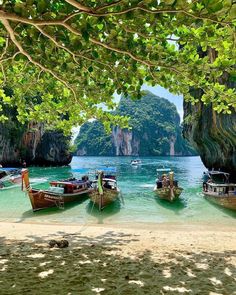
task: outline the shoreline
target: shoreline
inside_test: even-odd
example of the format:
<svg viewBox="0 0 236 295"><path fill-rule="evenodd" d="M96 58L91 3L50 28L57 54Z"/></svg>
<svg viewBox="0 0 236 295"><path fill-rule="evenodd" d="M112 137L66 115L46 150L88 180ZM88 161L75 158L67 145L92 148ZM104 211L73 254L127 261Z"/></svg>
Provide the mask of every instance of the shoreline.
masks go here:
<svg viewBox="0 0 236 295"><path fill-rule="evenodd" d="M55 236L61 238L66 235L69 236L79 235L83 234L90 238L94 238L109 233L118 234L120 233L132 236L139 236L139 243L146 249L151 248L155 239L164 246L171 250L175 247L186 250L189 245L204 250L218 250L222 251L229 250L236 250L236 228L232 225L221 225L202 223L185 223L181 224L167 223L137 223L115 224L70 224L40 223L22 222L24 223L10 222L0 222L0 236L6 240L19 241L23 240L27 241L31 241L35 239L47 242L51 236Z"/></svg>

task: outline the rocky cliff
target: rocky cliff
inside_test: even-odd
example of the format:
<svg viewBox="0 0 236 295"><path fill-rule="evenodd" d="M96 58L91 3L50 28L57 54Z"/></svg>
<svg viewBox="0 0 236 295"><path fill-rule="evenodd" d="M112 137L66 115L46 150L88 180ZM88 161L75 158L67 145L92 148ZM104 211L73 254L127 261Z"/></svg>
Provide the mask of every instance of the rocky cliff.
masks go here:
<svg viewBox="0 0 236 295"><path fill-rule="evenodd" d="M174 156L181 155L191 155L196 154L189 144L183 139L181 134L180 119L175 106L167 100L159 97L147 91L142 99L134 101L123 97L120 102L116 113L122 115L126 115L130 117L130 122L131 130L121 128L114 126L111 134L106 134L101 123L97 122L88 122L81 127L80 133L75 142L77 146L77 155L85 155L124 156L135 155L133 156L170 155Z"/></svg>
<svg viewBox="0 0 236 295"><path fill-rule="evenodd" d="M24 126L15 120L14 112L8 112L9 120L5 123L0 125L0 163L4 166L21 166L23 160L25 160L28 165L36 164L37 165L68 165L73 157L69 151L69 138L64 137L62 133L53 131L45 131L42 124L34 123L30 123Z"/></svg>
<svg viewBox="0 0 236 295"><path fill-rule="evenodd" d="M212 105L206 106L201 103L193 106L189 103L184 103L184 135L196 149L198 151L205 166L210 169L212 168L217 169L231 173L232 177L236 180L236 115L235 111L230 115L222 114L218 114L213 110Z"/></svg>
<svg viewBox="0 0 236 295"><path fill-rule="evenodd" d="M43 134L43 135L36 149L34 161L35 164L40 165L67 165L71 162L72 158L72 153L69 152L69 147L70 137L65 137L62 132L54 131L48 131Z"/></svg>
<svg viewBox="0 0 236 295"><path fill-rule="evenodd" d="M209 169L215 169L230 172L232 181L236 181L236 110L232 108L232 114L219 114L215 112L212 105L205 105L201 102L195 105L184 102L184 124L183 135L195 148L199 153L204 165ZM220 84L224 84L230 88L236 88L236 83L235 78L231 77L228 73L224 72L219 80ZM199 48L200 57L208 56L211 63L217 58L217 53L215 49L209 48L206 52L202 52L202 48ZM196 98L200 99L202 94L201 91L195 90L191 90Z"/></svg>

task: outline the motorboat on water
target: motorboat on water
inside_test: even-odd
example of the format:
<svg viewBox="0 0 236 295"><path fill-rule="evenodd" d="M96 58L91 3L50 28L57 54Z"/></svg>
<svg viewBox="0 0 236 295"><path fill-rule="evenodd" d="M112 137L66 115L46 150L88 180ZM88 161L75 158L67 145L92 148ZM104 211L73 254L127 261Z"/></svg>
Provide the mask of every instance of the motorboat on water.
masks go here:
<svg viewBox="0 0 236 295"><path fill-rule="evenodd" d="M91 192L89 196L91 201L101 210L113 202L118 198L120 191L118 187L117 186L117 176L116 178L117 171L115 167L102 167L96 170L96 179L92 182L92 186L94 190Z"/></svg>
<svg viewBox="0 0 236 295"><path fill-rule="evenodd" d="M21 183L21 168L0 168L0 189L10 187Z"/></svg>
<svg viewBox="0 0 236 295"><path fill-rule="evenodd" d="M229 173L218 171L216 171L212 170L214 171L209 171L204 173L203 178L203 191L204 197L208 200L213 203L229 209L236 210L236 183L233 183L229 181L230 177Z"/></svg>
<svg viewBox="0 0 236 295"><path fill-rule="evenodd" d="M158 178L156 180L156 184L154 188L154 191L160 199L163 199L172 202L177 199L178 199L183 190L184 189L178 186L178 181L174 179L174 172L169 168L163 168L161 169L157 169L158 175L157 173Z"/></svg>
<svg viewBox="0 0 236 295"><path fill-rule="evenodd" d="M88 176L84 176L80 179L73 178L57 181L51 181L49 187L44 190L40 189L32 188L29 181L29 174L28 169L22 169L22 189L24 188L27 193L31 203L33 211L35 211L52 207L58 207L63 210L65 203L68 203L81 200L85 196L92 192L93 190L91 185L91 181L89 180Z"/></svg>
<svg viewBox="0 0 236 295"><path fill-rule="evenodd" d="M137 166L142 164L141 160L137 159L133 160L129 163L132 164L130 165Z"/></svg>

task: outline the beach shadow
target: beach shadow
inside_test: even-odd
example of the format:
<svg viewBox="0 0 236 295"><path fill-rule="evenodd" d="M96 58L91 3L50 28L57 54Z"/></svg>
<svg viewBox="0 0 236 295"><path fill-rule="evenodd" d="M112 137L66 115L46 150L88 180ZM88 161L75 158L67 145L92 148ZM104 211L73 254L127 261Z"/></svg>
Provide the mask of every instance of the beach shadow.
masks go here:
<svg viewBox="0 0 236 295"><path fill-rule="evenodd" d="M110 231L94 238L89 238L80 234L66 235L70 243L68 248L61 249L57 248L49 248L47 244L41 245L24 241L13 242L8 244L3 240L0 246L1 256L1 294L89 294L126 294L130 295L137 294L199 294L203 295L216 294L235 294L235 280L236 272L235 261L236 251L212 252L208 251L196 252L189 247L188 251L181 251L177 249L163 252L155 251L158 255L154 257L152 252L148 250L136 253L131 251L124 255L123 251L124 245L129 244L132 239L133 235ZM138 247L141 239L134 240Z"/></svg>
<svg viewBox="0 0 236 295"><path fill-rule="evenodd" d="M108 218L111 216L116 214L120 211L121 207L121 201L118 197L114 202L111 203L102 210L100 212L97 206L93 204L94 203L90 201L86 207L86 210L88 214L96 218L98 224L103 224L104 219Z"/></svg>
<svg viewBox="0 0 236 295"><path fill-rule="evenodd" d="M173 211L178 214L180 211L187 207L187 205L184 199L182 198L180 198L172 202L170 202L166 200L161 199L157 196L155 196L156 203L166 209Z"/></svg>

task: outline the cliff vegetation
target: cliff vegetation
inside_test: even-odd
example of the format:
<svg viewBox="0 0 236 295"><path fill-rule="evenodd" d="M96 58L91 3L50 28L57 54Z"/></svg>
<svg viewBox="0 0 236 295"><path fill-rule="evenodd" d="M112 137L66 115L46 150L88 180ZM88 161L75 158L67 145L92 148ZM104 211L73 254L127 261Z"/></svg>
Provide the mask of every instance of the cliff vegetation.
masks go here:
<svg viewBox="0 0 236 295"><path fill-rule="evenodd" d="M122 129L117 126L113 126L110 134L106 133L103 126L99 121L88 122L81 126L80 132L75 141L77 148L77 155L118 156L134 155L147 156L176 155L196 155L195 151L183 138L181 134L182 130L180 124L180 118L177 112L175 105L170 102L166 99L158 97L150 92L146 91L140 100L133 100L122 97L115 113L116 114L130 117L129 124L131 129Z"/></svg>

